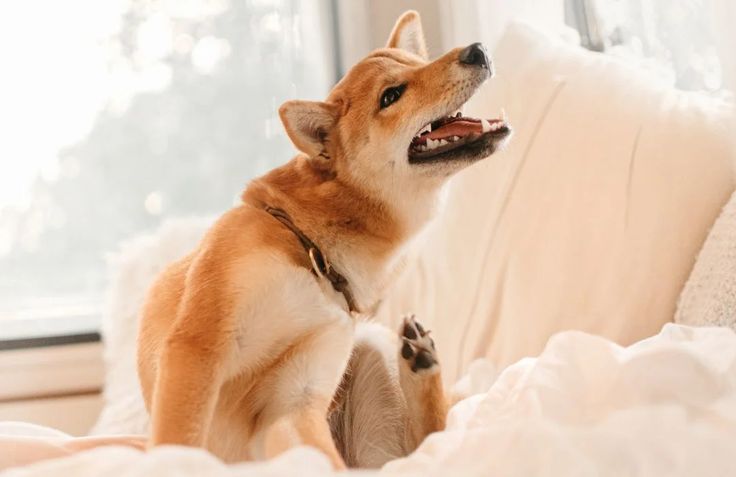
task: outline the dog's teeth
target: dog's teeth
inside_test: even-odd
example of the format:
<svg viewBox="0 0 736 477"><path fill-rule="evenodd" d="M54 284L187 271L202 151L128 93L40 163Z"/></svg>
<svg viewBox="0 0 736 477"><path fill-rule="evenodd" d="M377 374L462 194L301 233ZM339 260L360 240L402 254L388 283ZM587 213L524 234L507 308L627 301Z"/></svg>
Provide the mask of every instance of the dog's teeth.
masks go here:
<svg viewBox="0 0 736 477"><path fill-rule="evenodd" d="M482 132L484 133L489 132L492 130L491 125L488 120L482 119L481 120Z"/></svg>
<svg viewBox="0 0 736 477"><path fill-rule="evenodd" d="M439 141L439 145L442 146L449 144L447 143L449 142L443 139L442 139Z"/></svg>
<svg viewBox="0 0 736 477"><path fill-rule="evenodd" d="M427 140L427 148L429 149L433 149L437 146L435 146L435 142L433 139L429 138Z"/></svg>
<svg viewBox="0 0 736 477"><path fill-rule="evenodd" d="M420 137L425 134L431 132L431 124L427 124L429 125L426 125L418 132L416 137Z"/></svg>
<svg viewBox="0 0 736 477"><path fill-rule="evenodd" d="M460 137L458 136L453 136L453 141L456 141L460 139Z"/></svg>

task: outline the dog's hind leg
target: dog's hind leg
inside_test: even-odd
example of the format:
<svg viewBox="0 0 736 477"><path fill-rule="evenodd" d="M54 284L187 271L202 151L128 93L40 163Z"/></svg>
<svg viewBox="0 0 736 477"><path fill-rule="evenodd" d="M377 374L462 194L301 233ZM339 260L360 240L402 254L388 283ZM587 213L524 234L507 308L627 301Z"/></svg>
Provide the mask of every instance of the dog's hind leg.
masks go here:
<svg viewBox="0 0 736 477"><path fill-rule="evenodd" d="M399 333L401 341L398 362L400 386L406 402L407 414L406 451L411 453L424 439L430 433L445 429L448 404L443 387L440 366L438 361L434 343L429 334L415 319L413 315L404 318Z"/></svg>
<svg viewBox="0 0 736 477"><path fill-rule="evenodd" d="M405 456L414 450L429 433L444 428L447 406L443 391L437 358L431 341L422 327L411 318L406 318L398 336L385 327L374 323L360 323L356 328L355 346L341 385L335 397L329 419L333 437L340 452L349 467L379 467L390 460Z"/></svg>
<svg viewBox="0 0 736 477"><path fill-rule="evenodd" d="M396 337L389 329L376 323L360 322L356 327L354 348L342 382L335 397L329 417L330 426L335 443L348 466L376 468L391 460L406 455L404 447L404 428L406 408L399 384L396 359Z"/></svg>

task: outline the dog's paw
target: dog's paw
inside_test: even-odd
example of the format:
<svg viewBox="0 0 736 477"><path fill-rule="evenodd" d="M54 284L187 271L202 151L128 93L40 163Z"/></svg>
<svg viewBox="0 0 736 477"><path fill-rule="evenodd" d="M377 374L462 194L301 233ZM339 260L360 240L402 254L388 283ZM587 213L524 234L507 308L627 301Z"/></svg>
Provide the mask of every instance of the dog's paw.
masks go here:
<svg viewBox="0 0 736 477"><path fill-rule="evenodd" d="M432 372L439 368L439 364L434 343L431 337L429 336L430 332L425 330L421 324L415 320L414 314L404 317L399 333L399 337L401 341L400 356L414 373L425 372Z"/></svg>

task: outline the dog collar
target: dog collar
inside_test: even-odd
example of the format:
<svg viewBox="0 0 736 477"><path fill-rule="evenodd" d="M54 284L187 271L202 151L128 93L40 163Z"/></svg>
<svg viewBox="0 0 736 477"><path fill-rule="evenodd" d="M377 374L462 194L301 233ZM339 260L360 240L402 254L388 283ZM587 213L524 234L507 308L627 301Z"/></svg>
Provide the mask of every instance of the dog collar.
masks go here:
<svg viewBox="0 0 736 477"><path fill-rule="evenodd" d="M335 290L343 295L345 299L351 314L361 313L350 290L348 281L345 276L335 270L316 244L303 233L293 222L290 217L284 210L268 206L263 209L289 229L297 237L307 253L312 266L312 271L317 277L327 279Z"/></svg>

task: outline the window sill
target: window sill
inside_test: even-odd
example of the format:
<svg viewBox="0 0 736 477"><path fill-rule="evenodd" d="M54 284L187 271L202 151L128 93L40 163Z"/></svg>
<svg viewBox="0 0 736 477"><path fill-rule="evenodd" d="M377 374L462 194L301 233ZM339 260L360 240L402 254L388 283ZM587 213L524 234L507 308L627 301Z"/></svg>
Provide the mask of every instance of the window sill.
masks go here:
<svg viewBox="0 0 736 477"><path fill-rule="evenodd" d="M21 349L7 349L0 351L0 381L3 385L0 389L0 403L33 399L72 396L83 394L98 393L102 387L104 374L103 347L98 334L96 341L83 343L48 345L53 339L68 340L80 339L76 334L76 338L65 336L44 338L45 344L41 347L25 347Z"/></svg>
<svg viewBox="0 0 736 477"><path fill-rule="evenodd" d="M86 313L82 314L58 315L29 319L25 318L0 320L0 352L23 349L94 342L100 342L100 335L98 331L100 324L100 313Z"/></svg>

